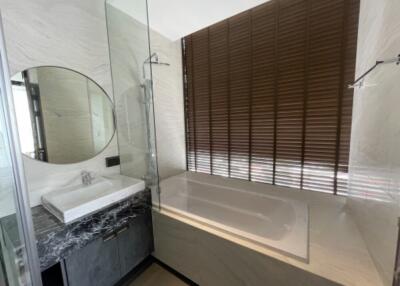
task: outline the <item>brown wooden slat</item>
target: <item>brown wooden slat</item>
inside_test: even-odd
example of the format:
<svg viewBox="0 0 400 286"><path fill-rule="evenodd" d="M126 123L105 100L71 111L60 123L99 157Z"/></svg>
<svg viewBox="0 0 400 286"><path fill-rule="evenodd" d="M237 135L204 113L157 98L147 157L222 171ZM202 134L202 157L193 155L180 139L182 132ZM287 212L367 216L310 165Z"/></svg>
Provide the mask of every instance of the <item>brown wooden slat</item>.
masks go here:
<svg viewBox="0 0 400 286"><path fill-rule="evenodd" d="M301 181L302 137L304 94L305 68L307 27L307 1L303 0L280 11L279 28L277 36L278 52L278 72L277 135L276 165L275 178L275 184L283 186L294 187L301 187Z"/></svg>
<svg viewBox="0 0 400 286"><path fill-rule="evenodd" d="M229 108L228 104L229 100L228 95L229 97L228 59L227 55L228 49L228 26L226 20L209 28L210 67L211 108L212 117L211 120L211 130L213 135L212 142L212 158L213 174L217 175L228 176L229 162L228 163L229 145L229 135L228 131L229 125Z"/></svg>
<svg viewBox="0 0 400 286"><path fill-rule="evenodd" d="M318 0L312 0L310 13L311 23L310 27L311 41L310 57L311 69L321 71L321 74L313 73L309 85L316 86L326 87L322 99L321 92L310 92L307 108L309 117L306 123L307 129L305 141L306 148L305 152L304 175L303 185L305 189L314 190L315 186L320 185L321 189L330 189L334 194L335 190L335 161L337 134L338 134L337 115L340 109L340 105L338 89L340 82L341 67L340 63L342 62L341 43L344 29L343 22L343 17L337 17L338 14L342 15L344 5L344 1ZM334 41L340 45L334 44L327 40L326 34L327 28L332 36ZM320 115L325 116L322 122ZM315 165L320 166L320 168L314 169ZM329 58L330 62L323 59ZM330 19L329 23L324 19ZM325 146L322 148L317 148L320 146ZM312 117L317 116L317 119Z"/></svg>
<svg viewBox="0 0 400 286"><path fill-rule="evenodd" d="M249 138L250 134L249 127L249 122L251 90L251 22L250 13L246 12L235 16L228 21L230 33L229 42L230 55L229 64L230 68L229 72L230 80L229 92L230 96L230 134L231 138L230 153L230 176L234 178L248 179L249 175L249 162L250 146Z"/></svg>
<svg viewBox="0 0 400 286"><path fill-rule="evenodd" d="M184 38L185 105L186 117L187 166L189 170L324 192L345 194L347 178L353 92L346 85L354 80L359 0L273 0L197 32Z"/></svg>
<svg viewBox="0 0 400 286"><path fill-rule="evenodd" d="M195 76L193 87L195 100L194 107L196 109L195 116L195 123L196 156L196 168L198 172L211 173L210 150L210 122L209 80L209 62L208 29L204 29L192 35L192 43L193 73Z"/></svg>
<svg viewBox="0 0 400 286"><path fill-rule="evenodd" d="M193 67L193 57L192 36L185 37L185 55L184 53L185 61L186 83L186 92L185 90L186 98L185 102L186 114L187 122L186 123L187 133L186 131L187 139L187 146L188 150L187 157L187 162L189 170L196 171L196 143L195 136L196 132L195 125L195 116L196 112L195 108L195 99L193 89L193 82L194 78Z"/></svg>
<svg viewBox="0 0 400 286"><path fill-rule="evenodd" d="M251 97L252 103L251 124L251 165L250 180L265 183L272 183L273 171L274 141L274 109L275 101L273 85L274 85L274 60L270 55L274 52L275 38L275 27L276 17L274 7L274 3L271 2L266 5L262 5L251 12L252 22L252 44L253 48L252 59L253 75L252 86L252 93Z"/></svg>

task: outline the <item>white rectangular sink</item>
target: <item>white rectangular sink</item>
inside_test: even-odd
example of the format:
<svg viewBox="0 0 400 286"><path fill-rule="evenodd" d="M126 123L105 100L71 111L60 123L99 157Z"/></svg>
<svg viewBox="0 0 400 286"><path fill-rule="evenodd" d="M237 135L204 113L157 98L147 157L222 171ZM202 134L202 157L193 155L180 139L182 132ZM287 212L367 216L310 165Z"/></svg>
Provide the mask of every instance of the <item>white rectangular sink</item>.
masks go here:
<svg viewBox="0 0 400 286"><path fill-rule="evenodd" d="M64 223L69 223L123 200L145 189L145 182L141 180L119 175L112 176L97 176L90 185L84 185L82 184L70 186L53 191L42 196L42 203L44 207L61 221Z"/></svg>

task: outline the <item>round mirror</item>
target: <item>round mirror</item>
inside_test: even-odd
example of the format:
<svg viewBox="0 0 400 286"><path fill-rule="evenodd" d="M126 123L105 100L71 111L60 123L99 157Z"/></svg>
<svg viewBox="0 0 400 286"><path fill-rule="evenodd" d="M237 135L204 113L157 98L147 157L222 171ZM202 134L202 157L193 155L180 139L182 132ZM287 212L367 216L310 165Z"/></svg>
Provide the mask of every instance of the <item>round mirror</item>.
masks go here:
<svg viewBox="0 0 400 286"><path fill-rule="evenodd" d="M90 159L102 151L112 139L115 129L113 105L110 99L101 87L89 78L77 72L64 68L48 66L30 68L12 77L12 88L22 152L31 158L50 163L59 164L75 163Z"/></svg>

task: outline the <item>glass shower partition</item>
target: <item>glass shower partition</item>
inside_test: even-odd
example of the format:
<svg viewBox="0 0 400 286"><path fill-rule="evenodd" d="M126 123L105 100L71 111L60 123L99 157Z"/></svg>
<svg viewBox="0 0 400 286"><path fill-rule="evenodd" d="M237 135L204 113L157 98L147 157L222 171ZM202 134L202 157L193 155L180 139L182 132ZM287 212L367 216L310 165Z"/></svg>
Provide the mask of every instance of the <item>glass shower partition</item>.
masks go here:
<svg viewBox="0 0 400 286"><path fill-rule="evenodd" d="M41 285L41 278L32 221L31 216L22 163L22 155L20 151L13 104L7 61L5 45L2 26L0 20L0 286L32 285L37 286Z"/></svg>
<svg viewBox="0 0 400 286"><path fill-rule="evenodd" d="M152 205L159 208L160 206L159 180L156 151L155 128L153 101L152 74L151 66L152 58L150 47L147 0L132 1L128 0L106 0L106 13L113 87L121 168L121 174L128 176L145 180L147 187L151 189L152 199Z"/></svg>

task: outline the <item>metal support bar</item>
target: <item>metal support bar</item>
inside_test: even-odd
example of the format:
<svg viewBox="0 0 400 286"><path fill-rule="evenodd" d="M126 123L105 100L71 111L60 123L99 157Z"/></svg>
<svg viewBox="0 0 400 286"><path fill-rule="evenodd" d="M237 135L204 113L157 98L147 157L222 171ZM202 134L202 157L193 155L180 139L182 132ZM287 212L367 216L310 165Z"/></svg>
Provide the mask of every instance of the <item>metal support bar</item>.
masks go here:
<svg viewBox="0 0 400 286"><path fill-rule="evenodd" d="M369 69L359 77L357 78L353 84L349 85L349 88L354 88L360 86L362 86L362 83L365 77L369 74L376 68L380 65L384 64L388 64L395 63L398 65L400 65L400 54L395 58L394 58L386 60L376 61L376 63Z"/></svg>
<svg viewBox="0 0 400 286"><path fill-rule="evenodd" d="M153 53L143 62L142 67L142 71L143 79L146 79L146 74L145 65L148 64L155 65L159 65L170 66L170 64L165 62L161 62L160 63L159 58L157 53Z"/></svg>
<svg viewBox="0 0 400 286"><path fill-rule="evenodd" d="M395 286L400 286L400 246L400 217L398 217L398 228L399 226L397 245L396 250L395 265L393 275L393 281L392 285Z"/></svg>

